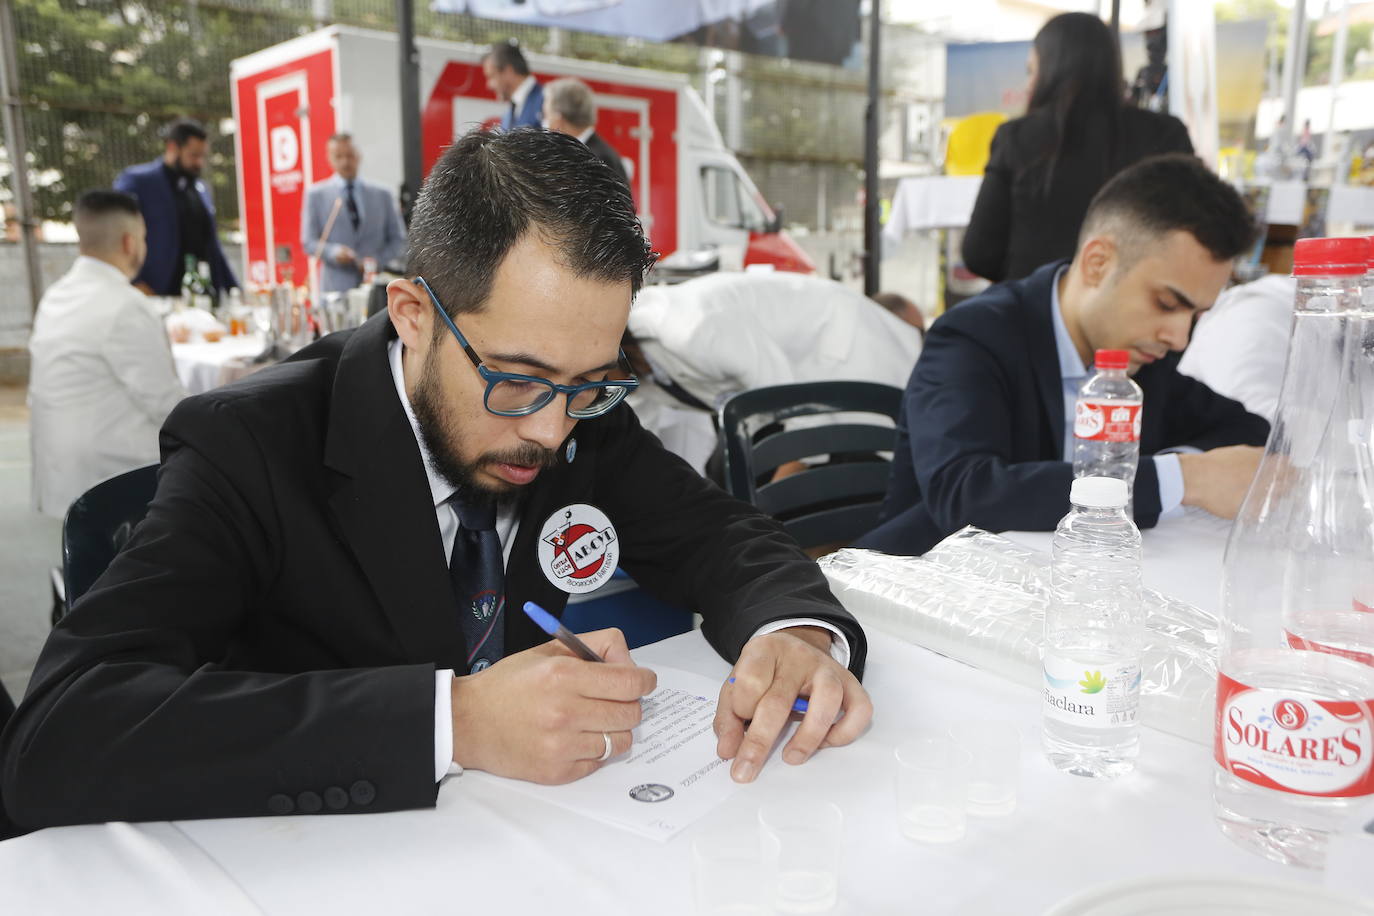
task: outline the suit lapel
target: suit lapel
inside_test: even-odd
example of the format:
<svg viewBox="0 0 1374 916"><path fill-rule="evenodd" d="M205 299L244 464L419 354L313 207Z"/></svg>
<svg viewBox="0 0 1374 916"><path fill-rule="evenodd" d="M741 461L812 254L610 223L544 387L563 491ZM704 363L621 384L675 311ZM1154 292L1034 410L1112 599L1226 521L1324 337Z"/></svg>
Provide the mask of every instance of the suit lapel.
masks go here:
<svg viewBox="0 0 1374 916"><path fill-rule="evenodd" d="M394 335L387 314L380 313L352 334L340 359L331 403L324 462L337 475L329 503L341 536L363 570L409 659L463 669L464 645L430 491L418 445L397 396L387 360L387 345Z"/></svg>
<svg viewBox="0 0 1374 916"><path fill-rule="evenodd" d="M1058 270L1065 262L1056 262L1039 269L1023 281L1021 296L1026 325L1025 333L1041 407L1048 418L1052 437L1051 443L1055 455L1059 456L1065 433L1063 387L1052 315L1051 285Z"/></svg>

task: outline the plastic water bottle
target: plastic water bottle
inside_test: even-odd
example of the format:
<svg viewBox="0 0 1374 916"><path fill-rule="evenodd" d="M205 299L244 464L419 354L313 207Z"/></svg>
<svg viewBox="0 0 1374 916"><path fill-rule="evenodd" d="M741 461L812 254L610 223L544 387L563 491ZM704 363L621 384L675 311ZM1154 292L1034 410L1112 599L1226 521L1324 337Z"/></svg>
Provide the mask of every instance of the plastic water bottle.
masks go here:
<svg viewBox="0 0 1374 916"><path fill-rule="evenodd" d="M1095 356L1095 373L1081 387L1075 407L1073 464L1075 477L1108 477L1124 480L1131 495L1138 464L1143 391L1127 374L1130 353L1124 350L1097 350Z"/></svg>
<svg viewBox="0 0 1374 916"><path fill-rule="evenodd" d="M1222 832L1268 858L1307 867L1323 867L1328 836L1374 798L1374 608L1369 604L1374 575L1374 309L1361 299L1369 242L1364 239L1303 239L1294 246L1295 317L1275 421L1259 469L1232 528L1224 562L1214 758L1213 809Z"/></svg>
<svg viewBox="0 0 1374 916"><path fill-rule="evenodd" d="M1057 768L1074 774L1093 777L1116 777L1132 770L1139 750L1138 710L1143 642L1141 591L1141 540L1139 531L1126 513L1127 484L1118 478L1086 477L1073 480L1070 497L1072 508L1055 531L1052 549L1052 592L1045 620L1042 743L1046 756Z"/></svg>

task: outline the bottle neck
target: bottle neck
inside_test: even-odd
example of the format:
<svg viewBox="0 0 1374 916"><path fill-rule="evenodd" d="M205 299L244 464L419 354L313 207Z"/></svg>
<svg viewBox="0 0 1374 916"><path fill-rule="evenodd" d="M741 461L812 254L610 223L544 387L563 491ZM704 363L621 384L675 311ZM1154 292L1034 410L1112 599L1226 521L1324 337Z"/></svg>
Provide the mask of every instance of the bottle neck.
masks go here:
<svg viewBox="0 0 1374 916"><path fill-rule="evenodd" d="M1102 517L1108 517L1116 515L1125 517L1125 506L1088 506L1076 503L1071 503L1074 510L1082 515Z"/></svg>
<svg viewBox="0 0 1374 916"><path fill-rule="evenodd" d="M1358 310L1360 306L1361 291L1366 282L1365 274L1301 276L1296 278L1295 311L1300 314L1332 314Z"/></svg>

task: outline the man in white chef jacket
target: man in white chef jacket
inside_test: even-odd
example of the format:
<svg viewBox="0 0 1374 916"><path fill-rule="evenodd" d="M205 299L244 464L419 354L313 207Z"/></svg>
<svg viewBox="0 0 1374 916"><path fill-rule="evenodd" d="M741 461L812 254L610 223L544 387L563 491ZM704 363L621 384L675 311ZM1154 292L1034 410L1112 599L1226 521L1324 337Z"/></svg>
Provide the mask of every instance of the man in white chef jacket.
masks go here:
<svg viewBox="0 0 1374 916"><path fill-rule="evenodd" d="M175 372L165 331L150 299L131 284L146 256L146 229L135 198L113 190L95 190L82 195L75 208L74 220L80 242L80 254L72 268L46 291L40 303L29 344L31 363L28 400L31 413L32 497L36 510L60 518L74 499L102 480L159 460L158 432L169 411L187 394Z"/></svg>

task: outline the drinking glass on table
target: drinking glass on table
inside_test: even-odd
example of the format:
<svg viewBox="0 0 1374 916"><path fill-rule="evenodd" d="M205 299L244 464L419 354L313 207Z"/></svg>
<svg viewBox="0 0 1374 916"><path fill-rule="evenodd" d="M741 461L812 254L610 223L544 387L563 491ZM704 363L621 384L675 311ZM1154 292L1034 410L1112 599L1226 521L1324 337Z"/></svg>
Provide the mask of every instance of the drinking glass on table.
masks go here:
<svg viewBox="0 0 1374 916"><path fill-rule="evenodd" d="M930 843L949 843L962 839L966 830L966 804L971 756L946 735L931 733L904 742L895 750L898 817L902 833L910 839Z"/></svg>
<svg viewBox="0 0 1374 916"><path fill-rule="evenodd" d="M765 845L765 872L772 886L772 904L777 913L819 913L831 911L838 901L838 881L843 833L843 816L840 808L832 803L796 800L763 805L759 812L760 835Z"/></svg>
<svg viewBox="0 0 1374 916"><path fill-rule="evenodd" d="M692 851L694 889L697 913L701 916L766 916L772 912L769 896L771 885L765 878L764 842L757 831L718 828L704 831L693 840Z"/></svg>
<svg viewBox="0 0 1374 916"><path fill-rule="evenodd" d="M966 809L968 814L979 817L997 817L1011 814L1016 807L1020 768L1020 735L1015 726L1010 723L980 720L963 722L950 726L949 735L971 758L967 784Z"/></svg>

